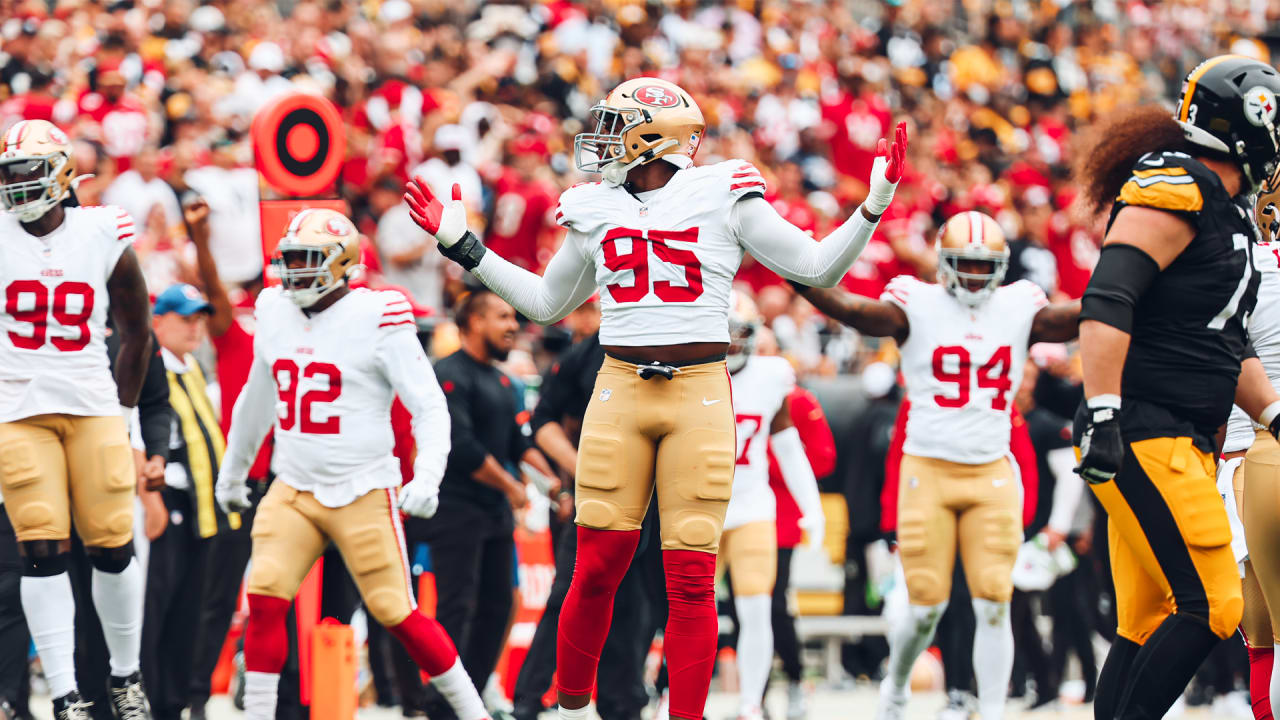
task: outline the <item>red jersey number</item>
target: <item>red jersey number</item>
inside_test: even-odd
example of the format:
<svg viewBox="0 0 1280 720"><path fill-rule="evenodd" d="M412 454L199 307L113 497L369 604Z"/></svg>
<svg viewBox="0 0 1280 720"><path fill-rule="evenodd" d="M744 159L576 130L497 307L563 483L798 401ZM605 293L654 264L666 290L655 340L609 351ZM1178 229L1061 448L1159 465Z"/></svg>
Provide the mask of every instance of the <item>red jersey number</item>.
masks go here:
<svg viewBox="0 0 1280 720"><path fill-rule="evenodd" d="M617 303L636 302L644 298L651 290L664 302L691 302L700 297L703 291L701 264L693 251L668 245L669 241L697 243L698 229L692 228L680 231L636 230L625 228L614 228L607 233L602 242L605 267L611 271L620 272L629 270L633 272L633 282L629 285L616 283L606 286L611 296ZM684 269L685 285L676 285L668 281L650 282L649 246L658 260ZM616 242L624 238L631 240L631 251L620 255Z"/></svg>
<svg viewBox="0 0 1280 720"><path fill-rule="evenodd" d="M31 324L30 334L8 331L8 337L15 347L30 350L40 349L47 341L61 352L80 351L88 345L91 337L88 322L93 313L95 293L92 286L84 282L72 281L63 282L54 287L52 293L43 282L35 280L24 280L11 283L5 290L5 312L18 322ZM49 335L50 317L57 325L75 331L74 335Z"/></svg>
<svg viewBox="0 0 1280 720"><path fill-rule="evenodd" d="M749 465L748 452L753 439L763 425L763 416L756 414L736 414L737 434L744 439L739 455L736 460L735 465ZM749 425L751 429L744 429Z"/></svg>
<svg viewBox="0 0 1280 720"><path fill-rule="evenodd" d="M278 417L281 430L290 431L297 425L301 433L327 435L340 433L340 418L332 415L319 422L313 419L313 404L333 402L341 395L341 372L334 364L319 362L311 363L300 369L296 362L287 358L279 358L271 367L284 413ZM298 398L298 384L300 377L311 379L323 376L327 379L327 388L312 388Z"/></svg>
<svg viewBox="0 0 1280 720"><path fill-rule="evenodd" d="M942 383L955 385L954 394L934 394L934 400L939 406L945 408L962 408L969 403L971 396L971 385L976 382L978 388L996 390L990 406L995 410L1004 411L1008 409L1008 393L1012 386L1009 374L1011 363L1011 346L998 347L989 360L976 370L976 379L973 375L971 359L968 349L962 346L939 346L933 353L932 366L935 379Z"/></svg>

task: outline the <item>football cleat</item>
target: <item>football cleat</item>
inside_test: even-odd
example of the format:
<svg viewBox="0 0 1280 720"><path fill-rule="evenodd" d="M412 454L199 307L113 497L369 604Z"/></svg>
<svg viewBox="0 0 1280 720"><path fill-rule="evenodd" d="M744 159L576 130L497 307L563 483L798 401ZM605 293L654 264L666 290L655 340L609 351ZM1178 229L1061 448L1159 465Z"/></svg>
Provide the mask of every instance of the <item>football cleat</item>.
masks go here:
<svg viewBox="0 0 1280 720"><path fill-rule="evenodd" d="M109 696L112 710L116 720L151 720L150 710L142 685L142 681L140 673L136 671L127 677L122 677L111 676L109 683Z"/></svg>
<svg viewBox="0 0 1280 720"><path fill-rule="evenodd" d="M876 714L876 720L903 720L909 697L909 691L896 689L893 685L890 678L885 678L880 685L879 701Z"/></svg>
<svg viewBox="0 0 1280 720"><path fill-rule="evenodd" d="M90 711L92 703L84 701L76 690L53 700L53 715L56 720L93 720Z"/></svg>

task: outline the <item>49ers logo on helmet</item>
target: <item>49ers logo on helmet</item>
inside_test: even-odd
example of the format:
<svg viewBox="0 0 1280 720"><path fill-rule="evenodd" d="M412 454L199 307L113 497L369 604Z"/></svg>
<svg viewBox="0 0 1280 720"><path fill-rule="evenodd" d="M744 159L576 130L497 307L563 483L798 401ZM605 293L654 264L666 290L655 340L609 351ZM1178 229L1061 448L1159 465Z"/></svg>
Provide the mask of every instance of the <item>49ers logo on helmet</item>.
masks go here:
<svg viewBox="0 0 1280 720"><path fill-rule="evenodd" d="M340 237L348 235L350 231L348 223L343 218L335 217L331 217L327 222L325 226L325 231L329 234Z"/></svg>
<svg viewBox="0 0 1280 720"><path fill-rule="evenodd" d="M68 137L57 127L52 127L49 132L49 139L53 142L59 144L68 144Z"/></svg>
<svg viewBox="0 0 1280 720"><path fill-rule="evenodd" d="M662 108L670 108L679 105L679 97L671 92L666 88L656 85L646 85L637 89L633 96L636 101L646 105Z"/></svg>

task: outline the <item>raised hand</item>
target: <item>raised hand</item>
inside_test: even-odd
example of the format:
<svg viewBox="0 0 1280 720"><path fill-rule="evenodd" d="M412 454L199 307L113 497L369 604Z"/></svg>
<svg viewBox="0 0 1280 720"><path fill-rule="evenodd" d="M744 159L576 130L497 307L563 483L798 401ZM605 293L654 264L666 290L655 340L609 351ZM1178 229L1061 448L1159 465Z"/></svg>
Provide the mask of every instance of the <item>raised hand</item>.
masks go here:
<svg viewBox="0 0 1280 720"><path fill-rule="evenodd" d="M886 139L878 140L876 154L870 179L868 196L863 204L864 213L876 220L889 206L905 168L908 139L905 123L900 122L895 128L892 146Z"/></svg>
<svg viewBox="0 0 1280 720"><path fill-rule="evenodd" d="M436 197L427 183L420 176L416 176L407 183L403 197L409 207L410 214L414 222L435 238L445 248L453 246L466 234L466 211L461 201L461 190L459 184L453 184L451 200L444 202Z"/></svg>

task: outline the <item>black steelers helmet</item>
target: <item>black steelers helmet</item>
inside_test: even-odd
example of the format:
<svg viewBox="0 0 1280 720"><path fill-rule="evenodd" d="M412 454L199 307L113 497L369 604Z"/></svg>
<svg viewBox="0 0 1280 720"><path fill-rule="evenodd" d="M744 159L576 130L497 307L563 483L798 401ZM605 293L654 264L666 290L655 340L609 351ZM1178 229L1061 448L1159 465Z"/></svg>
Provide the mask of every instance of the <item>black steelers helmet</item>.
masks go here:
<svg viewBox="0 0 1280 720"><path fill-rule="evenodd" d="M1250 195L1258 191L1267 180L1275 181L1280 173L1280 128L1277 123L1280 104L1280 74L1269 64L1241 55L1221 55L1206 60L1190 72L1184 81L1175 118L1183 128L1187 139L1192 143L1227 155L1236 163L1246 178Z"/></svg>

